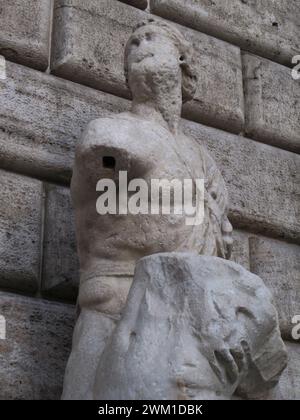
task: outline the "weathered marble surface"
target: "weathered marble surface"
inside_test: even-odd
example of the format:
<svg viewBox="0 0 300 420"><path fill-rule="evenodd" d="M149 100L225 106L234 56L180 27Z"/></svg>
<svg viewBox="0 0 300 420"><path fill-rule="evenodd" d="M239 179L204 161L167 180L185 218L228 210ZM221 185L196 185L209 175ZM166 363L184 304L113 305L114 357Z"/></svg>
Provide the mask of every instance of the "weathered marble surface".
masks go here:
<svg viewBox="0 0 300 420"><path fill-rule="evenodd" d="M193 99L196 93L198 76L192 46L178 29L162 21L150 18L139 24L127 42L125 49L125 76L133 98L131 111L95 120L89 123L76 150L71 189L75 215L77 243L80 263L79 317L74 331L73 346L65 374L63 399L132 399L231 398L235 391L246 396L254 390L274 387L286 363L286 351L279 332L277 313L271 301L271 296L261 280L239 266L225 261L230 257L232 246L232 227L228 219L228 197L224 180L214 161L203 146L181 132L181 105ZM186 213L152 214L148 212L129 213L119 212L97 214L95 207L99 197L99 180L108 180L122 195L129 181L140 179L151 189L152 180L205 180L203 198L204 218L200 224L189 225L186 221ZM153 269L153 279L159 282L159 290L169 290L167 295L148 303L147 298L151 291L144 287L144 278L151 278ZM138 334L142 339L127 360L123 353L128 348L134 322L130 317L141 311L141 323L133 333L133 342ZM140 261L137 267L132 287L130 274L138 259L152 254L157 255ZM153 363L154 358L163 347L167 350L160 363ZM152 257L155 265L143 275L143 261L152 261ZM161 330L157 331L157 320L151 311L166 320ZM168 274L168 263L157 263L158 252L163 260L171 258ZM127 181L123 186L120 173L126 171ZM194 378L193 364L196 360L198 377ZM169 298L173 298L178 305L169 306ZM202 277L214 281L203 284ZM167 343L170 336L172 348L168 350ZM147 193L147 204L154 199ZM139 309L139 298L146 309ZM183 366L188 367L187 372L181 372ZM171 252L186 252L179 256ZM178 280L182 289L175 287ZM122 327L128 332L122 335Z"/></svg>
<svg viewBox="0 0 300 420"><path fill-rule="evenodd" d="M137 263L134 279L122 317L112 335L109 339L99 361L93 393L94 400L116 399L120 400L175 399L230 399L235 391L244 397L253 392L261 392L275 386L283 369L286 365L286 351L279 332L277 313L270 293L260 278L234 263L219 258L183 253L163 253L144 258Z"/></svg>
<svg viewBox="0 0 300 420"><path fill-rule="evenodd" d="M104 346L115 325L124 306L132 280L128 275L139 258L159 252L178 251L194 251L201 254L230 258L232 243L232 227L227 217L228 205L227 193L224 181L214 162L205 149L183 134L180 125L182 103L191 100L195 95L197 83L196 65L192 46L177 29L164 22L149 19L140 23L129 39L125 49L125 76L133 97L131 111L92 121L87 127L77 147L71 187L72 199L75 211L76 232L81 275L79 297L80 313L74 335L74 344L66 372L63 398L92 398L90 385L95 375L95 368ZM186 179L204 179L204 221L200 224L190 225L186 223L186 214L144 214L105 214L100 217L95 210L99 192L95 189L100 179L110 179L121 189L120 171L126 171L128 180L142 178L150 188L152 179L178 180L182 182ZM96 325L99 330L89 349L89 338ZM86 379L79 383L75 378L84 374ZM105 164L106 158L113 162L112 167ZM90 353L88 365L85 361L86 353ZM116 265L119 272L116 278Z"/></svg>

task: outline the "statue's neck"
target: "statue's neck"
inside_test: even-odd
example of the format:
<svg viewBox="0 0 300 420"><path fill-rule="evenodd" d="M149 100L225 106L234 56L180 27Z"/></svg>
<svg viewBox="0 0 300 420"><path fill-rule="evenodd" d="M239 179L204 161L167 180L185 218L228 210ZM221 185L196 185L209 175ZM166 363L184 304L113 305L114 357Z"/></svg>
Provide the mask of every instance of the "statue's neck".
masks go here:
<svg viewBox="0 0 300 420"><path fill-rule="evenodd" d="M181 116L182 102L182 98L181 83L173 84L173 86L166 86L165 84L162 86L155 86L151 88L151 93L149 96L149 91L144 95L141 94L133 95L132 112L137 114L147 119L152 120L170 130L173 134L177 134L179 129L179 124Z"/></svg>

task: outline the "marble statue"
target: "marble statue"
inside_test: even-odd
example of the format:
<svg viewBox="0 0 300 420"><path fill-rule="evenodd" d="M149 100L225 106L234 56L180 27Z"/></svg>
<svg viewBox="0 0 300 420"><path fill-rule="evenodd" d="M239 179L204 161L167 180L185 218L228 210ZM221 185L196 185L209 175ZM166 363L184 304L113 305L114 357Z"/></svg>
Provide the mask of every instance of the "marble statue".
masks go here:
<svg viewBox="0 0 300 420"><path fill-rule="evenodd" d="M272 303L272 296L260 278L249 272L239 265L220 258L201 256L191 253L173 253L157 254L142 258L137 264L134 279L122 317L107 343L99 362L93 396L97 400L146 400L150 399L191 400L230 399L234 393L243 396L253 396L274 386L286 365L286 354L278 327L277 313Z"/></svg>
<svg viewBox="0 0 300 420"><path fill-rule="evenodd" d="M132 369L126 378L121 372L113 378L109 370L111 363L109 357L114 359L120 350L115 347L110 357L108 343L118 341L118 331L128 326L124 317L135 311L140 311L141 302L127 299L137 261L152 254L177 253L194 254L211 258L212 265L221 259L225 273L233 268L225 262L230 256L232 241L232 227L227 217L228 198L225 183L215 163L203 146L187 136L182 132L180 123L182 103L192 99L195 92L197 81L192 47L175 27L162 21L150 18L138 25L128 41L125 51L125 73L127 82L132 94L132 106L130 111L95 120L89 123L77 147L71 187L72 199L75 211L77 243L80 262L80 287L78 300L79 314L74 332L72 350L66 370L63 399L87 399L113 397L113 389L118 381L134 381L134 370L131 360L124 368ZM140 177L148 183L153 179L204 179L204 221L199 225L186 225L184 214L157 215L149 214L97 214L96 203L99 196L96 186L100 179L111 179L118 187L120 171L127 171L128 181ZM156 398L159 389L167 393L160 398L168 397L179 391L161 382L159 377L152 380L157 384ZM145 393L140 394L132 389L123 395L116 391L116 395L137 398ZM141 274L136 274L131 295L143 285L139 285ZM220 387L215 391L224 396L231 395L233 387L231 383L230 390ZM240 288L244 280L246 285L251 275L240 270ZM262 321L261 334L272 322L267 319ZM183 270L184 262L181 256L178 261L178 270ZM110 391L104 392L103 381L111 384ZM170 371L167 379L178 377ZM202 308L199 313L199 323L204 315ZM259 345L253 351L255 355L263 346ZM207 330L208 347L212 338ZM218 288L223 283L221 270ZM271 327L278 332L276 321ZM215 370L210 368L209 375L215 375ZM209 260L204 260L206 268L210 266ZM200 291L203 279L199 276ZM175 277L175 294L178 285ZM273 306L271 317L275 320ZM225 297L221 304L227 305ZM191 305L187 297L187 306ZM152 368L145 366L145 371ZM192 344L191 352L195 351ZM118 328L113 336L117 324Z"/></svg>

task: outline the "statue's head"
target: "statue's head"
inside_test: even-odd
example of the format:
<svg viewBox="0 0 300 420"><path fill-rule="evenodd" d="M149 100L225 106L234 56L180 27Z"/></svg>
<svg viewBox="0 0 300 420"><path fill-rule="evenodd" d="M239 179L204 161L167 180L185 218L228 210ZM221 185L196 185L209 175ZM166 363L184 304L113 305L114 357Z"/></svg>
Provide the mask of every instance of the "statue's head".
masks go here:
<svg viewBox="0 0 300 420"><path fill-rule="evenodd" d="M150 18L139 23L127 43L125 51L125 74L127 82L133 94L139 89L143 88L147 90L147 84L155 84L163 80L170 82L178 83L178 78L180 78L182 87L182 96L183 102L187 102L193 98L196 90L197 78L192 45L186 40L180 31L173 26L161 20Z"/></svg>

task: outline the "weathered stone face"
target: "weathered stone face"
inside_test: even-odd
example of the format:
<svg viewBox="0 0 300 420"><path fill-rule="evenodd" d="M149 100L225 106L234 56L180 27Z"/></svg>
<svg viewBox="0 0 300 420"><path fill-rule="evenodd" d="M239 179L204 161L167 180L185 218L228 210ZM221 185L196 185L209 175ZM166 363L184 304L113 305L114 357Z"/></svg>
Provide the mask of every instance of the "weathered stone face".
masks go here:
<svg viewBox="0 0 300 420"><path fill-rule="evenodd" d="M135 31L127 43L125 58L127 62L127 70L130 77L130 89L135 97L138 92L134 90L134 85L135 77L145 75L145 72L156 75L161 71L165 73L167 78L168 74L171 78L173 71L175 74L176 80L180 71L180 52L174 43L163 28L157 28L154 26L149 25L147 26L143 26ZM170 72L169 74L164 72Z"/></svg>
<svg viewBox="0 0 300 420"><path fill-rule="evenodd" d="M166 22L155 20L151 18L139 24L139 25L130 38L126 45L125 52L125 75L127 75L130 89L133 96L136 100L145 86L149 89L143 94L148 96L148 102L152 95L151 91L155 90L161 83L176 83L182 86L182 101L186 102L193 99L197 88L197 73L198 71L194 57L195 53L192 45L186 40L181 32L176 27L168 25ZM147 81L143 80L147 76ZM159 80L164 78L163 82ZM181 101L179 103L181 107Z"/></svg>

